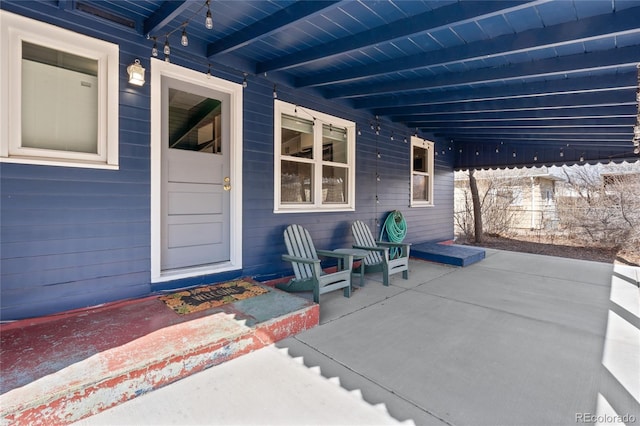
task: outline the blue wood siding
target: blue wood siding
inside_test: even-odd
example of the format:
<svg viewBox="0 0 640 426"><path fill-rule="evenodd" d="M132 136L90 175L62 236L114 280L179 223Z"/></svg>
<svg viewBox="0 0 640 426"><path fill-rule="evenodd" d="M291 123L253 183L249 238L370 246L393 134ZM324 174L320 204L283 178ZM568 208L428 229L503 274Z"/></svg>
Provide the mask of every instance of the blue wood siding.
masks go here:
<svg viewBox="0 0 640 426"><path fill-rule="evenodd" d="M54 3L3 2L4 9L118 44L120 48L120 169L116 171L0 163L0 242L1 320L7 320L44 315L121 299L144 296L159 288L150 284L150 84L138 89L127 84L124 69L136 58L141 58L148 69L149 42L133 31L90 20L80 15L61 11ZM285 251L282 233L287 224L298 223L308 228L318 249L352 245L350 226L355 219L366 221L377 235L376 218L381 225L389 211L400 210L406 218L409 229L406 242L440 241L453 238L453 167L444 157L436 157L435 206L426 208L409 208L410 144L402 140L412 132L398 123L382 122L380 136L370 129L371 115L350 108L346 103L332 102L313 95L278 86L279 99L356 122L362 133L357 139L356 188L356 212L273 214L273 84L262 77L251 76L244 94L243 207L243 271L206 278L211 281L241 274L261 279L289 274L291 268L279 258ZM213 65L212 74L240 83L243 76ZM206 66L176 57L174 63L206 72ZM189 283L202 283L203 279L191 279ZM170 288L172 283L163 283L162 288ZM389 140L392 130L396 140Z"/></svg>

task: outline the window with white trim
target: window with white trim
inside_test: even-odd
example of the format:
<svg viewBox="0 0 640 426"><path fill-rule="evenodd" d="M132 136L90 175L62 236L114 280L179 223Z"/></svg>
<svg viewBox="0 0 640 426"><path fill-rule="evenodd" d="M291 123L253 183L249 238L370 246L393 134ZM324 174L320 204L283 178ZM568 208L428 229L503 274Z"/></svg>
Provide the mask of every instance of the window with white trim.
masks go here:
<svg viewBox="0 0 640 426"><path fill-rule="evenodd" d="M411 139L411 154L412 158L411 165L411 206L417 207L422 206L434 206L433 195L434 167L434 143L413 136Z"/></svg>
<svg viewBox="0 0 640 426"><path fill-rule="evenodd" d="M1 57L0 74L0 161L33 164L118 169L118 84L119 49L116 45L1 10L0 44Z"/></svg>
<svg viewBox="0 0 640 426"><path fill-rule="evenodd" d="M355 123L339 118L277 100L274 105L274 156L275 160L274 169L275 182L274 195L274 209L275 213L314 211L351 211L355 209Z"/></svg>

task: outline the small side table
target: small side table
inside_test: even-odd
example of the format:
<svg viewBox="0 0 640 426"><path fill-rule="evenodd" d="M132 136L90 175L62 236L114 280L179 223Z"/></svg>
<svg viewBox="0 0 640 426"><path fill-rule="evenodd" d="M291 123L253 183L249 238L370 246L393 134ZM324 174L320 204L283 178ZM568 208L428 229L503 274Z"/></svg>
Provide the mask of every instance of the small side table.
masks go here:
<svg viewBox="0 0 640 426"><path fill-rule="evenodd" d="M339 248L339 249L332 250L336 253L345 254L353 256L354 261L359 260L361 261L359 269L359 273L352 273L352 278L356 276L360 276L360 287L364 287L364 263L363 259L370 253L366 250L350 248ZM341 260L338 261L341 262Z"/></svg>

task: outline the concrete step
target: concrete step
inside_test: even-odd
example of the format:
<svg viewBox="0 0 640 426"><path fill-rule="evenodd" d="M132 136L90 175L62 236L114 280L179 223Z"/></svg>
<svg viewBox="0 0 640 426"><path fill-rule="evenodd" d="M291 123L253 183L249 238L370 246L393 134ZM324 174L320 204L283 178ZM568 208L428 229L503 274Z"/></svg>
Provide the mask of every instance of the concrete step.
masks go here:
<svg viewBox="0 0 640 426"><path fill-rule="evenodd" d="M324 377L319 367L307 367L302 357L291 357L286 349L278 349L272 345L234 360L199 373L173 384L80 421L73 426L124 425L180 425L189 424L226 425L237 424L300 425L304 424L325 425L385 425L396 424L415 425L411 420L401 423L388 414L385 404L373 405L363 400L360 390L347 391L333 380Z"/></svg>
<svg viewBox="0 0 640 426"><path fill-rule="evenodd" d="M464 267L480 261L485 258L485 250L481 248L449 244L433 243L421 243L411 245L411 256L424 260Z"/></svg>
<svg viewBox="0 0 640 426"><path fill-rule="evenodd" d="M265 286L271 290L265 294L189 315L178 315L156 297L112 304L50 317L4 324L1 329L2 391L0 396L1 424L22 425L69 424L213 366L251 352L317 325L319 320L319 306L305 299Z"/></svg>

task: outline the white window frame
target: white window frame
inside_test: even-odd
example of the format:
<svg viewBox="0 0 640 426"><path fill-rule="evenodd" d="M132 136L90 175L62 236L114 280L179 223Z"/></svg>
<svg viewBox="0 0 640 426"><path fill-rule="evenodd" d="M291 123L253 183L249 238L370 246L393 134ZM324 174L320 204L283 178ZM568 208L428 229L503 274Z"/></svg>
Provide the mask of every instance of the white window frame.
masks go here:
<svg viewBox="0 0 640 426"><path fill-rule="evenodd" d="M355 158L356 150L355 123L347 120L278 100L274 100L274 213L326 212L349 211L355 211ZM324 124L346 129L347 141L347 161L346 166L348 179L347 190L347 199L345 203L339 204L322 202L322 165L345 167L344 163L327 162L322 160L322 129ZM281 160L313 164L314 176L313 189L314 187L313 203L281 203ZM313 159L306 159L282 154L281 147L282 114L296 116L306 120L313 120L318 125L314 125Z"/></svg>
<svg viewBox="0 0 640 426"><path fill-rule="evenodd" d="M118 169L119 161L118 151L119 129L119 80L118 76L119 58L119 50L118 45L93 38L38 21L0 10L0 162L109 169ZM22 41L94 60L98 63L98 138L97 153L86 153L26 147L21 147L22 141Z"/></svg>
<svg viewBox="0 0 640 426"><path fill-rule="evenodd" d="M410 163L410 167L411 171L410 176L410 207L429 207L434 206L434 199L433 195L434 189L434 142L422 139L415 136L411 136ZM413 195L413 186L414 174L424 175L424 176L428 177L428 183L429 183L427 191L428 195L428 200L414 200ZM414 171L414 163L413 159L414 147L426 149L428 153L427 162L427 172Z"/></svg>

